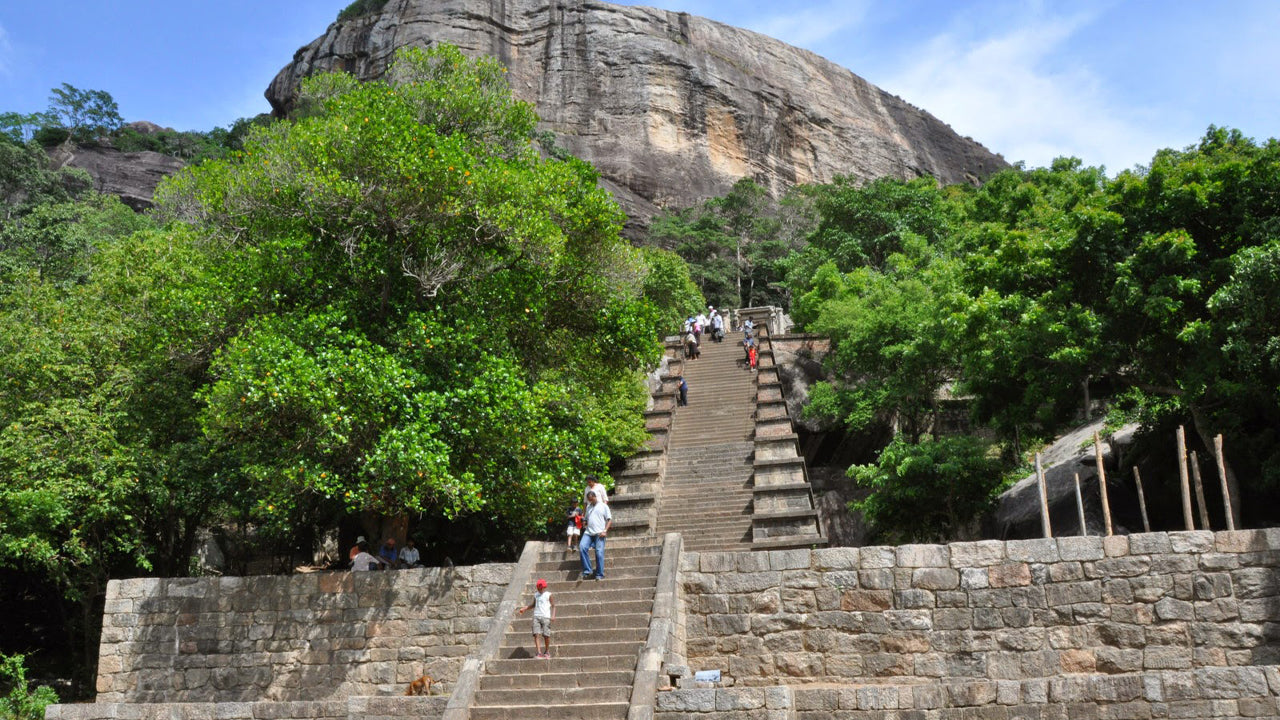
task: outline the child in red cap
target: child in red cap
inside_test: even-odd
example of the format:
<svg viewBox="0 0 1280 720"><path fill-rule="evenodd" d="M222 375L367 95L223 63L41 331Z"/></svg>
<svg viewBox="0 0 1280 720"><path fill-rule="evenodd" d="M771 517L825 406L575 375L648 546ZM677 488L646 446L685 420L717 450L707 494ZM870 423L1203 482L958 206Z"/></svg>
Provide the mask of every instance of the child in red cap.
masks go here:
<svg viewBox="0 0 1280 720"><path fill-rule="evenodd" d="M536 590L533 602L517 611L521 614L533 608L533 625L532 629L536 654L535 658L544 659L550 658L551 621L554 617L554 600L551 594L547 589L547 580L539 578L536 582ZM539 644L539 636L543 638Z"/></svg>

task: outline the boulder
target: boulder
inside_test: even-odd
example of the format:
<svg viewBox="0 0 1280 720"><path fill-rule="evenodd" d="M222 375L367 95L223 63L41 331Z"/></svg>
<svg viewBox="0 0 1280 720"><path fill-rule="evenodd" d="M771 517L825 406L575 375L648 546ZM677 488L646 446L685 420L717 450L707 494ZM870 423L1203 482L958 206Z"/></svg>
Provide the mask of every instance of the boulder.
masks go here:
<svg viewBox="0 0 1280 720"><path fill-rule="evenodd" d="M1098 420L1081 426L1059 438L1041 453L1046 482L1051 526L1054 535L1101 535L1105 533L1092 433L1102 431L1106 420ZM1000 495L995 516L998 537L1005 539L1040 537L1042 533L1038 482L1034 472ZM1122 463L1121 449L1130 444L1139 426L1130 423L1109 436L1103 436L1102 450L1108 474L1107 483L1114 534L1126 534L1131 531L1124 519L1135 515L1136 494L1130 491L1132 477L1128 473L1116 474L1115 467ZM1085 529L1081 530L1075 494L1075 476L1080 475L1081 491L1085 513Z"/></svg>
<svg viewBox="0 0 1280 720"><path fill-rule="evenodd" d="M65 143L49 152L53 167L74 167L84 169L93 179L95 189L100 192L119 196L123 202L138 211L149 209L152 205L154 190L161 179L175 173L185 166L180 159L150 151L134 152L122 152L113 148L99 145L82 147L71 143Z"/></svg>

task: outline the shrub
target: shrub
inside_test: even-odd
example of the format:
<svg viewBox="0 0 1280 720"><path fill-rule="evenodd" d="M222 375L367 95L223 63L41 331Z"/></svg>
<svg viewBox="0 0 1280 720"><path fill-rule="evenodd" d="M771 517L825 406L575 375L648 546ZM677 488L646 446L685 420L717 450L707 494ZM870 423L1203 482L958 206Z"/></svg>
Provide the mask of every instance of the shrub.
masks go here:
<svg viewBox="0 0 1280 720"><path fill-rule="evenodd" d="M54 690L46 686L40 686L32 690L26 679L25 656L21 654L9 655L0 654L0 720L43 720L46 706L60 701Z"/></svg>
<svg viewBox="0 0 1280 720"><path fill-rule="evenodd" d="M862 512L877 534L893 542L926 542L958 539L993 505L996 495L1005 485L999 461L991 457L986 444L976 438L965 436L934 438L926 437L917 444L899 437L884 449L875 465L853 465L848 472L859 484L874 491L866 499L850 503L850 509Z"/></svg>
<svg viewBox="0 0 1280 720"><path fill-rule="evenodd" d="M380 12L387 2L387 0L356 0L340 12L337 19L340 21Z"/></svg>

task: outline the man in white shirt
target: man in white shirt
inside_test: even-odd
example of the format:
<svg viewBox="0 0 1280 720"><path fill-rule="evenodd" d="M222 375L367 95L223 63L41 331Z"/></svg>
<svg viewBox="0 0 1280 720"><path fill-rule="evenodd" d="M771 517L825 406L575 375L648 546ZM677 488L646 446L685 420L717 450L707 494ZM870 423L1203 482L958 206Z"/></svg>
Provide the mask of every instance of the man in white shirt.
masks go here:
<svg viewBox="0 0 1280 720"><path fill-rule="evenodd" d="M579 547L583 570L583 580L593 577L599 581L604 579L605 547L605 538L612 523L612 517L608 505L599 501L595 492L588 490L587 495L588 506L585 515L585 527ZM595 568L593 569L590 560L593 550L595 555Z"/></svg>
<svg viewBox="0 0 1280 720"><path fill-rule="evenodd" d="M404 568L409 568L418 567L420 560L420 554L415 545L414 541L410 539L406 541L406 546L400 550L399 555L400 566Z"/></svg>

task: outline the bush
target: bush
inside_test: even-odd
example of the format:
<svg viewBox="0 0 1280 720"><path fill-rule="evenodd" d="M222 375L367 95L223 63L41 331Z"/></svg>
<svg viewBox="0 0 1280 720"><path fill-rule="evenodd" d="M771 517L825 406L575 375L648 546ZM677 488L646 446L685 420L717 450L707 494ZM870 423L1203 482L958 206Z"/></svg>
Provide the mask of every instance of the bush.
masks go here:
<svg viewBox="0 0 1280 720"><path fill-rule="evenodd" d="M21 654L9 655L0 654L0 720L43 720L46 706L60 701L54 690L46 685L30 690L26 679L25 656Z"/></svg>
<svg viewBox="0 0 1280 720"><path fill-rule="evenodd" d="M70 137L70 131L66 128L54 126L48 126L37 129L32 137L37 143L44 147L54 147L60 145Z"/></svg>
<svg viewBox="0 0 1280 720"><path fill-rule="evenodd" d="M979 518L992 507L997 494L1005 485L999 461L991 457L986 444L976 438L963 436L932 439L927 436L916 445L899 436L882 451L875 465L853 465L848 472L859 484L874 491L866 499L850 503L850 509L862 512L877 534L892 542L928 542L961 539Z"/></svg>
<svg viewBox="0 0 1280 720"><path fill-rule="evenodd" d="M356 0L340 12L337 19L340 21L359 17L375 13L381 11L386 4L388 0Z"/></svg>

